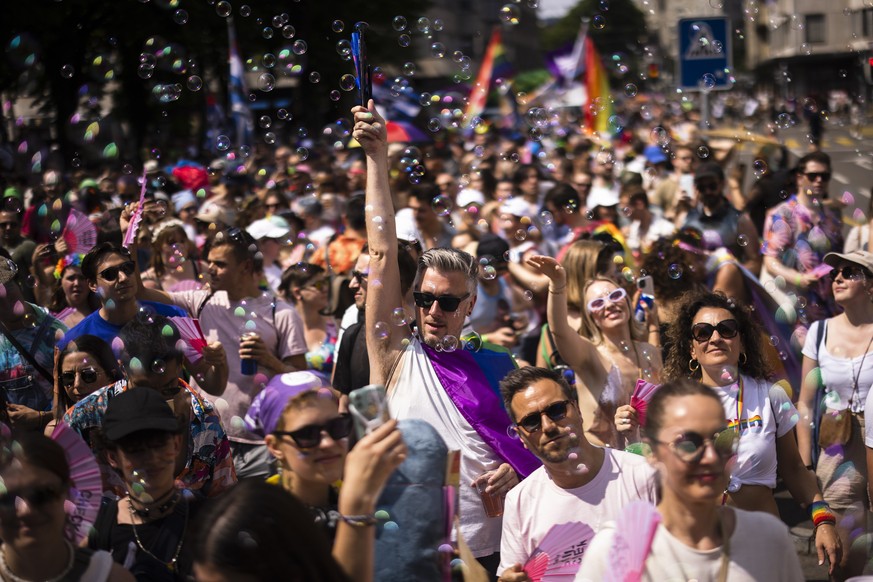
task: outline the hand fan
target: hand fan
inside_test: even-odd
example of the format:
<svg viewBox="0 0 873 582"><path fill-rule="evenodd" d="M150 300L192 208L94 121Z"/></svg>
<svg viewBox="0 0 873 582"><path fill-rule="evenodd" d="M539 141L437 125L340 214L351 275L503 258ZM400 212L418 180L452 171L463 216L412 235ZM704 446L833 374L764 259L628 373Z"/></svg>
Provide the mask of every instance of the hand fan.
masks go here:
<svg viewBox="0 0 873 582"><path fill-rule="evenodd" d="M174 316L168 318L176 327L179 332L181 342L180 346L187 360L193 364L197 363L202 357L203 348L207 345L207 341L199 324L199 320L194 318L179 316Z"/></svg>
<svg viewBox="0 0 873 582"><path fill-rule="evenodd" d="M641 578L645 564L657 527L661 520L661 516L653 505L644 501L637 501L627 505L616 521L616 526L612 549L609 555L609 565L603 582L638 582Z"/></svg>
<svg viewBox="0 0 873 582"><path fill-rule="evenodd" d="M660 385L649 382L643 379L638 379L634 391L631 396L630 405L637 411L638 417L637 419L640 426L644 426L646 417L646 411L648 402L660 386Z"/></svg>
<svg viewBox="0 0 873 582"><path fill-rule="evenodd" d="M539 574L537 580L545 582L563 580L573 580L580 566L585 547L594 535L593 529L587 524L580 522L567 522L554 525L544 537L523 567L524 571ZM546 565L544 570L541 563L545 559ZM528 577L534 578L528 573Z"/></svg>
<svg viewBox="0 0 873 582"><path fill-rule="evenodd" d="M95 226L85 214L75 209L70 209L64 229L61 235L67 244L68 250L68 254L85 254L91 250L95 245L97 240L97 231Z"/></svg>
<svg viewBox="0 0 873 582"><path fill-rule="evenodd" d="M72 484L69 494L67 534L73 542L78 543L87 538L90 528L94 524L101 504L102 494L102 481L99 466L90 448L78 434L62 421L54 429L51 438L64 448L69 466Z"/></svg>
<svg viewBox="0 0 873 582"><path fill-rule="evenodd" d="M128 229L126 233L122 244L127 249L136 239L136 235L140 225L145 201L145 196L147 183L145 171L144 170L142 178L142 183L140 195L137 207L130 219Z"/></svg>
<svg viewBox="0 0 873 582"><path fill-rule="evenodd" d="M537 552L524 565L523 570L527 575L531 582L541 582L547 571L550 559L550 556L544 552Z"/></svg>

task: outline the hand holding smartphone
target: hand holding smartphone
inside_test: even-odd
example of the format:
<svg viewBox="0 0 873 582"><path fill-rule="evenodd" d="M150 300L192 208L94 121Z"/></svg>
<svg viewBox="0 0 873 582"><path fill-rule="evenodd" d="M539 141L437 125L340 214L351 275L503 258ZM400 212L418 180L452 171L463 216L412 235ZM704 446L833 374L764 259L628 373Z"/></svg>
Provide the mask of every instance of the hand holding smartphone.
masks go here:
<svg viewBox="0 0 873 582"><path fill-rule="evenodd" d="M353 417L358 438L370 433L389 420L390 416L387 401L387 396L384 386L372 384L352 391L349 395L349 411Z"/></svg>
<svg viewBox="0 0 873 582"><path fill-rule="evenodd" d="M369 100L372 98L372 89L371 68L367 61L366 46L364 38L364 27L356 27L356 29L351 35L352 58L355 69L356 84L357 86L360 105L367 108Z"/></svg>

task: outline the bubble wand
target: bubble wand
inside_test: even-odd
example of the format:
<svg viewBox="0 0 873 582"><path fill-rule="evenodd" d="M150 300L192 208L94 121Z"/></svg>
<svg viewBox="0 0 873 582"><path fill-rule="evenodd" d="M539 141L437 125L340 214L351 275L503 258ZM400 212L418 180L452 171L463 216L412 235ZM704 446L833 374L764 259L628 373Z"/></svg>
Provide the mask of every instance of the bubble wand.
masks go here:
<svg viewBox="0 0 873 582"><path fill-rule="evenodd" d="M134 241L142 219L143 208L144 206L147 182L145 170L144 168L141 182L142 180L142 185L139 200L136 208L131 216L128 229L123 241L122 246L127 249Z"/></svg>

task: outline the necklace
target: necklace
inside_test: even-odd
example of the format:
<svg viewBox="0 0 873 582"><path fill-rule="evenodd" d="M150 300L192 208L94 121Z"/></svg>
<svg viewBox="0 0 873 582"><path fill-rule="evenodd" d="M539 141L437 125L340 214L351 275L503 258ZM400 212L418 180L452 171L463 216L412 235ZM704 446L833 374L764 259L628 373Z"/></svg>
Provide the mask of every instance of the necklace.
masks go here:
<svg viewBox="0 0 873 582"><path fill-rule="evenodd" d="M858 381L863 368L863 364L873 342L873 335L867 345L856 374L854 364L854 359L850 359L852 370L853 381L852 388L852 393L850 397L849 408L850 412L858 389Z"/></svg>
<svg viewBox="0 0 873 582"><path fill-rule="evenodd" d="M171 496L162 504L156 507L144 507L140 509L133 506L133 498L129 496L128 498L129 506L137 515L144 518L148 518L153 513L157 516L165 513L176 505L181 497L181 492L177 489L173 489L167 494Z"/></svg>
<svg viewBox="0 0 873 582"><path fill-rule="evenodd" d="M142 551L156 561L164 565L172 572L176 572L178 559L185 539L185 535L189 514L188 503L183 503L185 512L184 517L183 527L179 538L179 542L172 558L169 562L164 561L145 548L138 535L136 525L133 523L135 512L129 501L128 503L131 519L131 524L136 544Z"/></svg>
<svg viewBox="0 0 873 582"><path fill-rule="evenodd" d="M30 582L29 580L15 575L11 571L6 561L5 548L0 553L0 574L4 580L11 582ZM65 568L59 575L43 582L58 582L67 576L73 568L75 559L75 549L69 541L64 540L69 554L68 562Z"/></svg>

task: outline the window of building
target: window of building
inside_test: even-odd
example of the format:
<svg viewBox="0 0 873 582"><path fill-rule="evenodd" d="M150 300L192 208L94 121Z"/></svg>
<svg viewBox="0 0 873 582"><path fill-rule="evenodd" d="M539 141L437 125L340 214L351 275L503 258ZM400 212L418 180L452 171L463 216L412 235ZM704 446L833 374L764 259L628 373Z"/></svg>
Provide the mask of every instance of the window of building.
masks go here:
<svg viewBox="0 0 873 582"><path fill-rule="evenodd" d="M807 14L805 26L807 43L826 43L825 14Z"/></svg>
<svg viewBox="0 0 873 582"><path fill-rule="evenodd" d="M866 37L870 37L873 33L873 8L864 8L861 14L862 36Z"/></svg>

